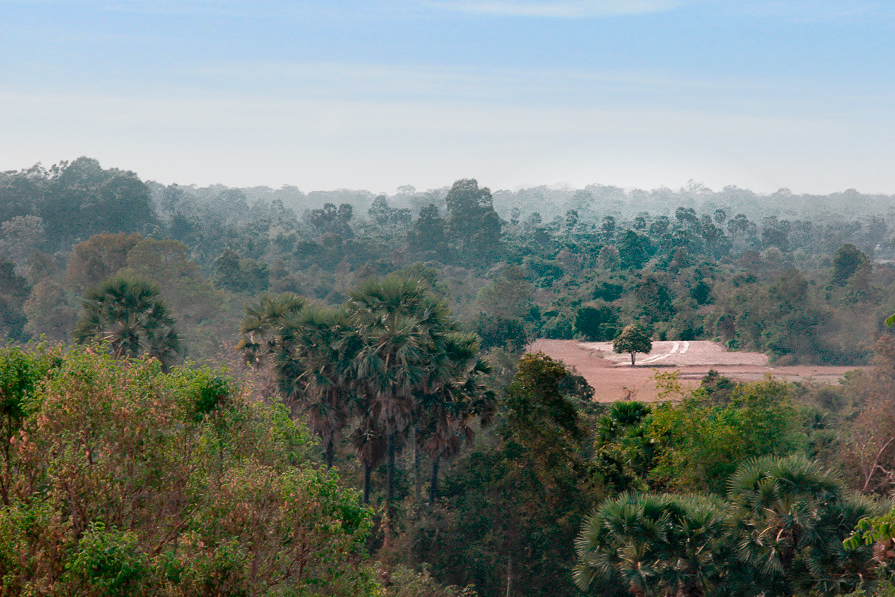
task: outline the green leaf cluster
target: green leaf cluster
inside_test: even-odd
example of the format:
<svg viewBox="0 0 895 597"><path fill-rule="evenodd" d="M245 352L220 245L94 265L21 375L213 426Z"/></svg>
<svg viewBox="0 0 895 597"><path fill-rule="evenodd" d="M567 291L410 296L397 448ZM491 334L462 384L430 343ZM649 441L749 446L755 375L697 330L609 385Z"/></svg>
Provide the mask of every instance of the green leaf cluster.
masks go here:
<svg viewBox="0 0 895 597"><path fill-rule="evenodd" d="M672 490L706 491L718 494L723 493L726 480L741 462L753 457L770 455L781 456L791 453L802 445L797 408L790 398L790 386L776 379L750 384L741 384L735 388L726 404L715 404L701 391L679 403L663 403L653 409L646 434L651 438L656 455L653 468L649 473L651 485Z"/></svg>

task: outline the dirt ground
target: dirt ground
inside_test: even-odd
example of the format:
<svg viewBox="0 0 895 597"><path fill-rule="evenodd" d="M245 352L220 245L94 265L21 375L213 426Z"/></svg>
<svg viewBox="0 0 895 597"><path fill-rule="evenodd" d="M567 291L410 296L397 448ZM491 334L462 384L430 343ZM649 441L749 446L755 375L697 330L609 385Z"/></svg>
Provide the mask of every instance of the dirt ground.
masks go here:
<svg viewBox="0 0 895 597"><path fill-rule="evenodd" d="M572 340L554 340L538 339L529 346L529 352L541 351L552 358L559 359L582 375L595 390L595 401L612 402L628 398L647 402L657 400L658 396L654 377L657 372L667 373L676 370L682 385L696 388L709 369L714 369L723 375L740 381L754 381L763 379L768 375L791 381L808 380L825 383L838 383L844 373L856 367L798 366L770 367L766 356L759 353L729 352L719 344L707 341L673 342L654 342L652 353L636 355L636 365L632 368L629 354L613 354L611 342L580 342Z"/></svg>

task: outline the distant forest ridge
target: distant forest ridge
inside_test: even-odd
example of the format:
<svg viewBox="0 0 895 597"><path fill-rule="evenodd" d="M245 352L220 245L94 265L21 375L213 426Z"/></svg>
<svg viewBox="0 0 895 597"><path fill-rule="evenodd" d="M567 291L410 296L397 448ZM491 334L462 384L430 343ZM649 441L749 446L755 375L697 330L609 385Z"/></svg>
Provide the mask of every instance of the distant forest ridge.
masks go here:
<svg viewBox="0 0 895 597"><path fill-rule="evenodd" d="M872 215L888 215L895 205L895 195L861 193L853 188L825 195L792 193L787 187L772 193L760 193L734 186L727 186L720 190L713 190L698 182L691 182L688 186L677 189L661 187L650 190L622 188L610 185L590 184L583 188L543 185L512 190L491 190L494 209L504 220L509 220L516 209L523 215L538 213L545 221L564 216L568 210L576 210L583 219L597 219L607 215L624 218L632 218L646 211L654 215L672 216L678 207L692 208L699 212L712 212L721 207L730 212L730 216L741 213L752 219L767 217L810 219L816 221L843 218L863 218ZM286 185L278 189L263 186L243 187L180 185L165 186L153 181L146 181L156 198L161 197L166 188L177 188L204 202L210 202L222 195L238 192L244 196L248 203L281 201L284 206L297 212L320 207L327 203L339 204L346 203L365 214L377 196L385 196L394 206L410 208L414 216L430 202L441 203L449 190L449 186L422 191L408 185L398 187L394 194L373 193L367 190L345 189L303 192L296 186ZM488 186L488 180L478 180L481 185Z"/></svg>
<svg viewBox="0 0 895 597"><path fill-rule="evenodd" d="M823 220L864 218L874 215L890 215L895 207L895 195L861 193L854 189L823 195L794 193L785 187L767 195L734 186L713 190L698 182L692 182L683 188L628 189L595 183L582 188L543 185L513 190L492 190L493 208L501 218L508 220L514 216L537 213L545 223L574 209L581 220L596 219L609 215L619 218L632 218L647 212L655 216L672 216L678 207L691 208L709 214L719 208L725 209L730 217L741 213L752 219L769 217ZM414 219L428 203L442 204L450 186L422 191L410 186L399 186L394 194L375 193L368 190L348 189L303 192L298 186L286 185L276 190L267 186L233 187L218 184L201 187L194 185L166 185L150 180L142 181L138 173L113 169L103 170L97 160L82 157L70 162L62 162L45 169L40 163L25 169L0 173L0 222L14 215L28 215L20 198L11 196L29 192L43 178L45 182L71 176L75 171L88 178L101 172L114 173L120 180L131 183L144 182L160 217L165 217L173 195L187 194L201 205L222 203L221 207L245 203L247 207L277 203L301 216L304 211L321 207L327 203L351 205L356 212L366 213L377 197L384 196L393 207L409 208ZM478 180L481 185L487 187L488 180Z"/></svg>
<svg viewBox="0 0 895 597"><path fill-rule="evenodd" d="M629 322L639 322L657 339L717 339L734 349L763 351L778 359L858 364L870 359L869 340L885 330L882 321L895 310L895 269L892 265L895 196L865 195L853 190L822 196L792 194L784 189L767 196L729 186L717 192L696 184L677 190L630 191L596 184L580 190L544 187L492 192L484 180L459 179L449 188L420 191L406 185L391 196L351 190L303 192L296 187L264 188L197 187L143 182L135 172L103 168L97 160L82 157L70 162L0 173L0 331L13 340L69 340L86 292L112 276L148 278L159 284L191 357L213 357L234 335L244 307L263 293L291 293L332 306L342 304L355 286L366 279L401 271L428 280L467 329L480 335L483 349L522 348L533 337L607 339Z"/></svg>

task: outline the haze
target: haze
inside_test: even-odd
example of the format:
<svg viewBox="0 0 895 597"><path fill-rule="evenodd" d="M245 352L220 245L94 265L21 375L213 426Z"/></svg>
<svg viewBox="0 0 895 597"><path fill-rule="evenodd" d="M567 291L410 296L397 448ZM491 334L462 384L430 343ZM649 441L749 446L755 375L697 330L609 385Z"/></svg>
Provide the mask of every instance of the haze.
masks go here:
<svg viewBox="0 0 895 597"><path fill-rule="evenodd" d="M735 185L767 193L785 186L798 193L829 193L853 187L864 193L895 193L892 139L895 135L893 35L895 11L889 3L833 0L764 2L644 0L300 2L238 2L226 0L88 1L0 0L0 171L88 156L166 184L295 185L304 190L354 188L391 192L400 185L439 189L462 177L473 177L495 189L547 184L582 186L592 183L643 188L680 187L692 179L713 188Z"/></svg>

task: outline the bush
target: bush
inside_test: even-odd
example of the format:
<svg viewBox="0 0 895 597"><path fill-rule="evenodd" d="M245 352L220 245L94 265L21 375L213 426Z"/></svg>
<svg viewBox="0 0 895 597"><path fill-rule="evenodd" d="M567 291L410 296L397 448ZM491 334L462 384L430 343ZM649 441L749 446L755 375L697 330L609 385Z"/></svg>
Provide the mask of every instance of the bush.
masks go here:
<svg viewBox="0 0 895 597"><path fill-rule="evenodd" d="M220 372L184 367L165 375L156 361L116 361L107 356L74 350L25 402L22 421L10 444L13 463L8 499L0 509L0 595L21 595L33 587L45 595L278 595L289 594L364 595L378 592L373 572L356 563L370 524L370 511L359 506L356 493L341 488L335 475L312 468L307 453L314 443L304 428L291 420L285 406L254 403Z"/></svg>

